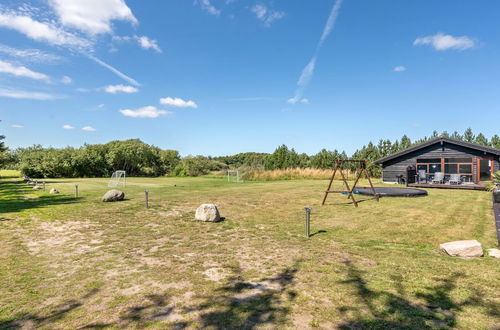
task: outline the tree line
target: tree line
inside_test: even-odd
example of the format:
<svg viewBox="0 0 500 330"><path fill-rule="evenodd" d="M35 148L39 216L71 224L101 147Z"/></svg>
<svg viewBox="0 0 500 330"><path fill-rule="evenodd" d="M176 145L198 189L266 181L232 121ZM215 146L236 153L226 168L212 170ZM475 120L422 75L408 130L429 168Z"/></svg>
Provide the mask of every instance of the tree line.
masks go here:
<svg viewBox="0 0 500 330"><path fill-rule="evenodd" d="M174 150L163 150L155 146L149 145L138 139L134 139L122 141L112 141L105 144L85 145L80 148L45 148L39 145L11 150L6 150L0 135L0 166L18 169L25 175L36 178L49 177L107 177L117 170L125 170L129 176L160 176L164 175L183 176L197 176L227 169L254 170L269 170L293 168L311 168L328 169L333 167L337 159L344 159L349 158L345 151L323 149L313 155L296 152L294 148L290 148L285 145L278 146L273 153L265 153L247 152L234 155L214 157L206 156L192 156L180 157L179 152ZM482 133L476 134L469 128L462 134L454 131L451 135L444 131L440 134L435 130L431 136L412 141L407 135L393 141L386 139L381 139L376 143L370 142L354 152L350 157L354 159L366 159L368 163L368 168L372 176L380 176L381 170L379 166L375 166L373 162L378 159L439 136L444 136L459 140L476 143L500 149L500 137L495 134L489 139ZM346 165L346 169L355 170L354 164Z"/></svg>

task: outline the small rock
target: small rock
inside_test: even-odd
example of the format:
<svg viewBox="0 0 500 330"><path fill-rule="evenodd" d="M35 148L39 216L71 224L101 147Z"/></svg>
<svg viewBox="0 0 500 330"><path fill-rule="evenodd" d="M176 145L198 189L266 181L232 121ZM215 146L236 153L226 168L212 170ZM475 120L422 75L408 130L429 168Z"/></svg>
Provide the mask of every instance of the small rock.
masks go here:
<svg viewBox="0 0 500 330"><path fill-rule="evenodd" d="M58 194L59 192L57 189L53 188L49 191L49 194Z"/></svg>
<svg viewBox="0 0 500 330"><path fill-rule="evenodd" d="M500 203L500 189L498 188L496 188L493 192L493 199L494 203Z"/></svg>
<svg viewBox="0 0 500 330"><path fill-rule="evenodd" d="M493 248L489 248L491 249L488 249L488 254L490 257L499 258L500 258L500 249Z"/></svg>
<svg viewBox="0 0 500 330"><path fill-rule="evenodd" d="M111 202L123 200L125 196L124 192L114 189L112 189L105 193L102 199L103 202Z"/></svg>
<svg viewBox="0 0 500 330"><path fill-rule="evenodd" d="M464 258L479 257L483 256L483 251L481 243L476 240L463 240L461 241L456 241L440 244L440 248L444 251L451 256L462 257Z"/></svg>
<svg viewBox="0 0 500 330"><path fill-rule="evenodd" d="M43 188L37 185L36 185L32 188L35 190L39 190L43 189Z"/></svg>
<svg viewBox="0 0 500 330"><path fill-rule="evenodd" d="M201 221L211 222L215 222L220 221L220 215L216 205L214 204L201 204L197 209L195 215L195 219Z"/></svg>

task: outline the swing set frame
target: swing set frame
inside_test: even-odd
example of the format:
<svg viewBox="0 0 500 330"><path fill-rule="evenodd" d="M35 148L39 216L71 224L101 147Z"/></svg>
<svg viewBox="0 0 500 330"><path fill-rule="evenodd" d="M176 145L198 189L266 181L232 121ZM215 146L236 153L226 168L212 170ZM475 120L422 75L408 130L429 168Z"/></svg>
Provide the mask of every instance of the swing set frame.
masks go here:
<svg viewBox="0 0 500 330"><path fill-rule="evenodd" d="M358 207L358 202L354 197L354 191L363 173L364 173L370 185L370 187L373 193L373 197L368 199L376 199L378 203L380 196L376 192L367 169L367 160L345 159L337 159L336 161L334 170L330 180L321 205L323 206L325 203L329 193L346 193L348 194L347 198L352 200L355 207ZM355 180L352 187L350 187L347 181L347 177L344 173L343 165L348 163L360 164L356 169ZM330 190L337 171L340 173L343 183L345 186L346 190ZM364 186L359 188L365 188Z"/></svg>

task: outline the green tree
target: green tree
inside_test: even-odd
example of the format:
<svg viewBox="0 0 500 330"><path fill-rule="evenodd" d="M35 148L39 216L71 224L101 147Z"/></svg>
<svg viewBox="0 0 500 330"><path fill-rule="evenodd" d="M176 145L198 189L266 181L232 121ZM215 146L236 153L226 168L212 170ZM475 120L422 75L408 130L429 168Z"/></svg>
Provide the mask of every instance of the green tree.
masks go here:
<svg viewBox="0 0 500 330"><path fill-rule="evenodd" d="M469 126L464 132L463 137L464 141L468 142L472 142L471 143L475 141L475 136L471 128Z"/></svg>
<svg viewBox="0 0 500 330"><path fill-rule="evenodd" d="M500 135L499 137L496 133L491 139L491 146L495 148L500 149Z"/></svg>
<svg viewBox="0 0 500 330"><path fill-rule="evenodd" d="M475 143L486 146L490 145L489 144L489 142L487 138L481 133L480 133L476 136L475 141Z"/></svg>

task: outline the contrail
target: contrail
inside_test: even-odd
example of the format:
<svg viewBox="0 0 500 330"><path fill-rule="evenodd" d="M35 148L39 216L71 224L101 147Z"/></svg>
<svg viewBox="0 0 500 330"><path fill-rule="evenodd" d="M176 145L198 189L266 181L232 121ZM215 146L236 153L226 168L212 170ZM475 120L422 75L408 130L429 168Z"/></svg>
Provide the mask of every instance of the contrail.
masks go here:
<svg viewBox="0 0 500 330"><path fill-rule="evenodd" d="M137 81L121 72L115 68L99 59L92 55L88 54L87 55L88 57L100 65L108 69L114 73L121 78L125 80L131 84L136 86L140 86L140 85Z"/></svg>
<svg viewBox="0 0 500 330"><path fill-rule="evenodd" d="M331 12L325 25L323 32L316 48L315 54L304 68L299 79L297 83L297 88L293 97L288 100L289 103L294 104L301 100L305 89L308 85L311 80L314 73L315 66L317 58L322 47L324 43L332 31L335 25L343 0L337 0L332 8Z"/></svg>

